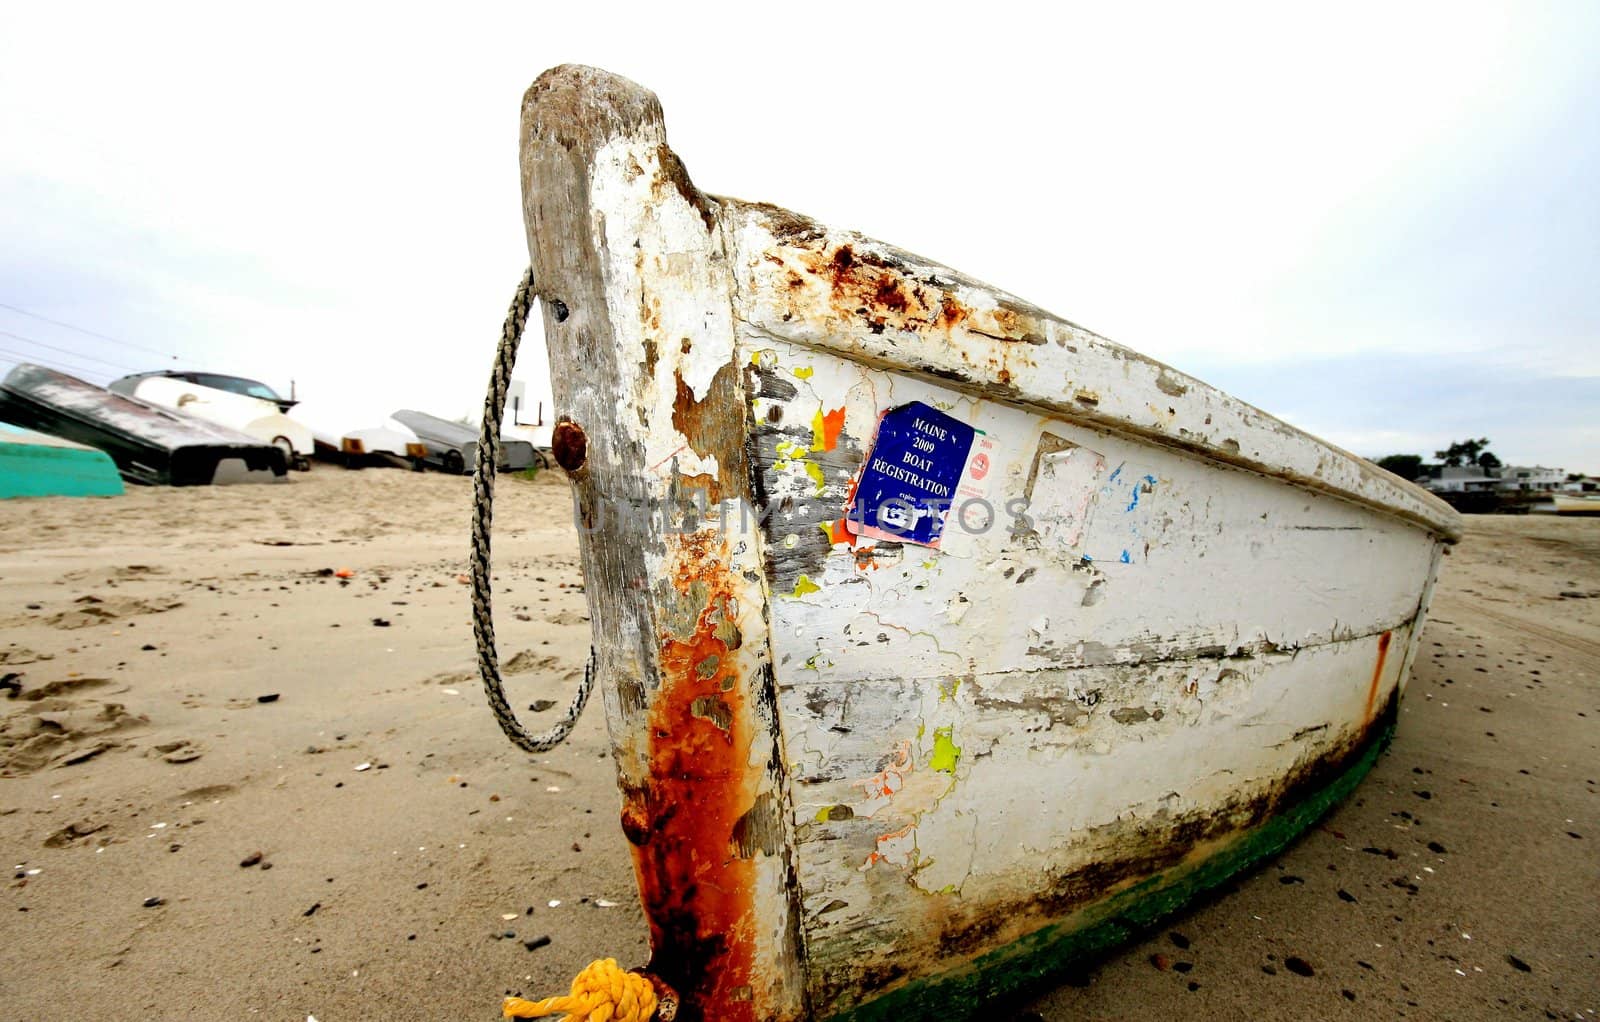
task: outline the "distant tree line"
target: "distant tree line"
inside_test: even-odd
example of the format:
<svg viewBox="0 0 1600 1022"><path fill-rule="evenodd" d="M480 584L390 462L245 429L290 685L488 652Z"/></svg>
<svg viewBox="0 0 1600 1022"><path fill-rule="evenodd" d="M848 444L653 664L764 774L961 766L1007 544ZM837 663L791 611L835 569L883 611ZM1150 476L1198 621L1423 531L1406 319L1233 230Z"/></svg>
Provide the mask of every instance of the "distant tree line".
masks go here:
<svg viewBox="0 0 1600 1022"><path fill-rule="evenodd" d="M1429 470L1440 466L1451 467L1461 467L1476 465L1488 474L1502 466L1501 460L1489 450L1490 440L1486 437L1451 443L1446 449L1434 452L1434 457L1438 459L1438 464L1428 464L1420 454L1394 454L1376 460L1377 465L1405 479L1415 480L1429 474Z"/></svg>

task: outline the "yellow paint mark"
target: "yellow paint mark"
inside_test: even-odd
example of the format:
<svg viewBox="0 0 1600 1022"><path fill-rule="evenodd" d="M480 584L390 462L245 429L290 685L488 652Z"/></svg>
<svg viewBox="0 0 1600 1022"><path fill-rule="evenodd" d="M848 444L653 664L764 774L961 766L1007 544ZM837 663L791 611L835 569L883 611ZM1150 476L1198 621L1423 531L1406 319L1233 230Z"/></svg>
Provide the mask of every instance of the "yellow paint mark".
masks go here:
<svg viewBox="0 0 1600 1022"><path fill-rule="evenodd" d="M953 725L935 729L934 736L934 749L928 764L933 770L953 774L961 754L961 748L953 743Z"/></svg>
<svg viewBox="0 0 1600 1022"><path fill-rule="evenodd" d="M952 680L950 685L947 689L942 683L939 685L940 691L940 702L953 701L958 693L961 683L961 678L957 677Z"/></svg>
<svg viewBox="0 0 1600 1022"><path fill-rule="evenodd" d="M826 488L826 480L823 472L821 468L813 462L809 461L804 461L802 463L807 474L811 477L817 488L817 494L822 494Z"/></svg>
<svg viewBox="0 0 1600 1022"><path fill-rule="evenodd" d="M796 378L804 380L809 379L813 376L814 370L812 367L794 367L791 371Z"/></svg>
<svg viewBox="0 0 1600 1022"><path fill-rule="evenodd" d="M809 579L806 574L800 574L797 580L792 595L799 597L812 593L821 591L821 587Z"/></svg>

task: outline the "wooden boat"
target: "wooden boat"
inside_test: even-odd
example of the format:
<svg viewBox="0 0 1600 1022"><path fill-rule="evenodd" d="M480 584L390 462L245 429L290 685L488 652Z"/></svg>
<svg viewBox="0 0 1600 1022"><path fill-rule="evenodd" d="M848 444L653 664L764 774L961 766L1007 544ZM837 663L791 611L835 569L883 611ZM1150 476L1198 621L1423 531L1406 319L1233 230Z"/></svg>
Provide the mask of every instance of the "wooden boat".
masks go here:
<svg viewBox="0 0 1600 1022"><path fill-rule="evenodd" d="M1552 497L1555 513L1562 515L1600 515L1600 494L1554 493Z"/></svg>
<svg viewBox="0 0 1600 1022"><path fill-rule="evenodd" d="M291 465L298 468L308 468L308 459L314 451L314 440L310 429L284 414L298 402L282 398L263 384L241 378L209 373L170 372L152 372L123 377L110 383L107 389L220 425L280 448Z"/></svg>
<svg viewBox="0 0 1600 1022"><path fill-rule="evenodd" d="M400 410L393 413L392 419L411 430L426 447L425 464L451 473L460 474L470 471L476 457L477 431L461 424L415 410ZM498 468L502 471L520 471L543 462L529 441L501 438Z"/></svg>
<svg viewBox="0 0 1600 1022"><path fill-rule="evenodd" d="M700 193L667 143L657 99L629 80L569 65L543 74L524 97L521 160L527 233L560 418L552 446L573 484L600 680L656 975L682 995L678 1019L741 1020L953 1018L1125 938L1285 845L1355 786L1390 735L1444 547L1461 533L1457 514L1422 490L1206 385L943 265L776 207Z"/></svg>
<svg viewBox="0 0 1600 1022"><path fill-rule="evenodd" d="M123 481L110 457L97 449L0 421L0 498L55 496L115 496L124 493Z"/></svg>
<svg viewBox="0 0 1600 1022"><path fill-rule="evenodd" d="M427 447L413 431L401 423L388 419L365 425L355 425L366 420L352 412L340 401L300 402L292 411L291 418L307 427L313 436L315 453L320 457L354 469L370 465L421 468L427 456Z"/></svg>
<svg viewBox="0 0 1600 1022"><path fill-rule="evenodd" d="M276 482L285 480L287 465L283 452L274 446L214 424L105 389L45 367L26 363L15 366L0 384L0 417L22 426L97 448L109 454L126 481L144 484L184 486L244 482Z"/></svg>

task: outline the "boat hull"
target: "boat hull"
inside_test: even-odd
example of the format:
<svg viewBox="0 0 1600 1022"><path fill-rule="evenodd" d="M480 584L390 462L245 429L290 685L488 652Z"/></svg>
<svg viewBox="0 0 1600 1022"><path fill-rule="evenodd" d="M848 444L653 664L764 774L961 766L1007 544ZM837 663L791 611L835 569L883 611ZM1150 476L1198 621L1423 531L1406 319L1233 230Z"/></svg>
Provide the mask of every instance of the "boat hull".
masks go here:
<svg viewBox="0 0 1600 1022"><path fill-rule="evenodd" d="M178 411L248 436L261 443L280 446L291 459L306 459L314 452L314 440L310 429L287 416L275 401L226 391L167 376L147 376L129 382L132 388L123 392L155 405Z"/></svg>
<svg viewBox="0 0 1600 1022"><path fill-rule="evenodd" d="M654 96L604 72L564 67L541 77L524 100L524 203L559 412L553 452L572 480L608 722L656 972L684 995L680 1019L761 1020L963 1013L1152 919L1281 845L1356 781L1391 724L1445 545L1460 531L1455 514L1422 491L1206 386L944 266L776 208L701 195L667 146Z"/></svg>
<svg viewBox="0 0 1600 1022"><path fill-rule="evenodd" d="M89 384L68 375L39 366L24 364L16 366L0 384L0 414L13 423L102 450L112 458L124 479L137 484L178 486L285 481L288 464L283 451L243 434Z"/></svg>
<svg viewBox="0 0 1600 1022"><path fill-rule="evenodd" d="M1555 512L1561 515L1583 516L1588 515L1600 515L1600 496L1580 496L1561 494L1554 494L1552 498Z"/></svg>
<svg viewBox="0 0 1600 1022"><path fill-rule="evenodd" d="M426 461L431 466L463 473L472 473L476 461L477 433L468 427L415 410L395 411L392 418L413 431L428 449ZM520 471L534 466L537 459L532 445L529 441L501 438L497 469L501 471Z"/></svg>
<svg viewBox="0 0 1600 1022"><path fill-rule="evenodd" d="M1357 787L1392 740L1398 701L1396 696L1353 744L1313 762L1286 780L1275 794L1244 809L1254 824L1234 831L1203 855L1183 854L1182 847L1168 847L1165 867L1152 872L1150 863L1141 863L1139 882L1122 887L1051 924L990 951L978 959L906 983L835 1017L856 1022L895 1022L907 1018L966 1018L979 1016L993 1000L1022 991L1086 963L1136 937L1236 877L1279 853L1314 825Z"/></svg>
<svg viewBox="0 0 1600 1022"><path fill-rule="evenodd" d="M52 496L115 496L124 493L123 482L113 462L103 451L0 422L0 498Z"/></svg>

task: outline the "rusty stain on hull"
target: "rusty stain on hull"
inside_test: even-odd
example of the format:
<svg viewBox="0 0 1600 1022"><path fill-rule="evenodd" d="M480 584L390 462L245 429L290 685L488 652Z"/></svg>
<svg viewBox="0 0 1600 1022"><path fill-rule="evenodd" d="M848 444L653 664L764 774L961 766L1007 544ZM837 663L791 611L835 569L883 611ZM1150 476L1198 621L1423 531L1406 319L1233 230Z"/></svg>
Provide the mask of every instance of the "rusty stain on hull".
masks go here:
<svg viewBox="0 0 1600 1022"><path fill-rule="evenodd" d="M756 803L757 773L749 768L754 725L746 697L748 681L735 676L737 632L728 628L736 612L737 584L708 577L704 567L728 553L712 532L685 537L670 586L686 604L690 627L683 633L668 630L660 638L661 679L650 705L649 776L643 787L626 792L622 826L632 846L636 875L650 931L653 956L649 967L684 994L682 1019L720 1018L738 1022L756 1019L751 1003L754 873L749 846L740 847L741 831L749 829L746 817ZM715 1015L704 1014L711 1004L719 1007Z"/></svg>
<svg viewBox="0 0 1600 1022"><path fill-rule="evenodd" d="M1364 720L1371 721L1373 714L1373 710L1379 689L1392 637L1392 631L1386 629L1379 637L1376 661L1366 697Z"/></svg>

